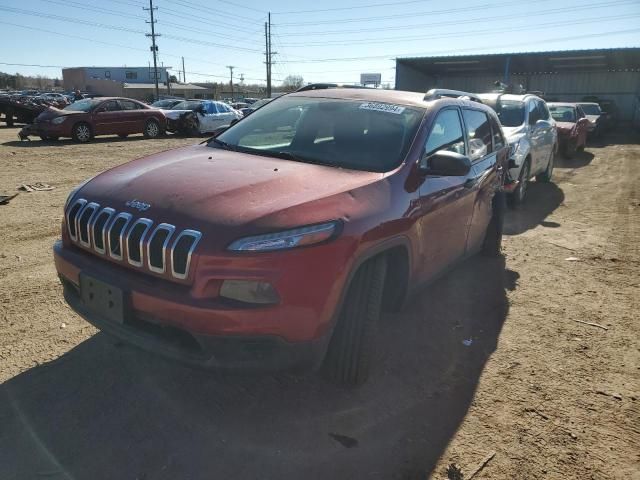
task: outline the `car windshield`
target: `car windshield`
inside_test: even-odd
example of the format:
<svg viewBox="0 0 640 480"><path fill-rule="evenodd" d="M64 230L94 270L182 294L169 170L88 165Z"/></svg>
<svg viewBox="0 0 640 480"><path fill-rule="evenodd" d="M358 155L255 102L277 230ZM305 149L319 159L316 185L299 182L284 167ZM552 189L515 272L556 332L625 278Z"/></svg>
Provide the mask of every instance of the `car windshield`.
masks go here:
<svg viewBox="0 0 640 480"><path fill-rule="evenodd" d="M579 104L582 108L586 115L601 115L601 111L599 105L595 104Z"/></svg>
<svg viewBox="0 0 640 480"><path fill-rule="evenodd" d="M88 112L92 110L95 106L102 102L101 101L92 99L82 99L84 100L79 100L65 107L64 110L69 111L75 111Z"/></svg>
<svg viewBox="0 0 640 480"><path fill-rule="evenodd" d="M315 163L353 169L380 172L390 171L401 163L415 135L424 113L423 109L392 104L350 100L302 97L297 96L283 98L270 103L242 121L238 123L210 142L210 146L310 163Z"/></svg>
<svg viewBox="0 0 640 480"><path fill-rule="evenodd" d="M503 126L508 127L516 127L522 125L525 120L525 110L524 103L520 101L506 100L501 100L497 105L497 114Z"/></svg>
<svg viewBox="0 0 640 480"><path fill-rule="evenodd" d="M550 105L549 108L551 114L554 120L561 122L575 122L576 117L575 108L572 106L558 106Z"/></svg>
<svg viewBox="0 0 640 480"><path fill-rule="evenodd" d="M190 110L194 111L199 109L200 108L201 108L203 102L197 101L183 101L170 108L173 110Z"/></svg>

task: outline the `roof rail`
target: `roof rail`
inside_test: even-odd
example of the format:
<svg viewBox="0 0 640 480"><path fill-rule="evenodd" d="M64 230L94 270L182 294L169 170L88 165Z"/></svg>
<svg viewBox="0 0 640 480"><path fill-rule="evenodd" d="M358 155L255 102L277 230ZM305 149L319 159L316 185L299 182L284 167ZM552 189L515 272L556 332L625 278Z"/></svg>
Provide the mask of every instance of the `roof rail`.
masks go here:
<svg viewBox="0 0 640 480"><path fill-rule="evenodd" d="M364 86L358 85L353 85L333 83L314 83L303 86L296 90L296 92L301 92L305 91L326 89L337 88L349 88L360 89L369 88Z"/></svg>
<svg viewBox="0 0 640 480"><path fill-rule="evenodd" d="M446 89L431 89L425 94L424 99L425 101L434 100L444 98L453 98L468 99L475 102L482 103L482 100L476 95L472 93L461 91Z"/></svg>

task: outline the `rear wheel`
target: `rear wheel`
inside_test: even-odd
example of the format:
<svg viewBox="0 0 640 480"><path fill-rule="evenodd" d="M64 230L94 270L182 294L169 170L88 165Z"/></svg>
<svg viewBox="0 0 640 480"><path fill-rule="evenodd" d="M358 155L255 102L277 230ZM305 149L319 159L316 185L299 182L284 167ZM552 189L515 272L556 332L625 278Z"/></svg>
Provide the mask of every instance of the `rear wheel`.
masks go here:
<svg viewBox="0 0 640 480"><path fill-rule="evenodd" d="M555 161L555 146L551 153L546 170L542 173L536 176L536 181L541 182L550 182L553 174L554 165Z"/></svg>
<svg viewBox="0 0 640 480"><path fill-rule="evenodd" d="M530 160L531 159L527 158L521 169L517 187L509 196L508 198L510 206L515 207L520 205L524 203L526 196L530 175Z"/></svg>
<svg viewBox="0 0 640 480"><path fill-rule="evenodd" d="M376 326L380 313L387 267L386 257L381 256L368 261L359 268L351 283L331 339L323 365L324 374L333 382L348 385L360 385L368 378L370 360L373 349L373 343Z"/></svg>
<svg viewBox="0 0 640 480"><path fill-rule="evenodd" d="M75 141L82 143L86 143L91 139L92 133L89 124L82 122L75 125L72 130L72 136Z"/></svg>
<svg viewBox="0 0 640 480"><path fill-rule="evenodd" d="M161 133L160 126L157 120L153 119L149 119L145 124L143 135L147 138L155 138L159 137Z"/></svg>
<svg viewBox="0 0 640 480"><path fill-rule="evenodd" d="M503 232L505 210L506 201L504 192L496 192L492 201L492 217L488 226L483 244L482 253L487 256L496 257L500 255Z"/></svg>

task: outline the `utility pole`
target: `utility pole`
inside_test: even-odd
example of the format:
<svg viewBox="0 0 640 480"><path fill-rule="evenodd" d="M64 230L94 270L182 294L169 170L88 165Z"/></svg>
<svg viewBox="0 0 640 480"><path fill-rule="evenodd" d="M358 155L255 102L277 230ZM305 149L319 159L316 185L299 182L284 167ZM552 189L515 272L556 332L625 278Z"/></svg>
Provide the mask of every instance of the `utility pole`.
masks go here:
<svg viewBox="0 0 640 480"><path fill-rule="evenodd" d="M156 37L161 35L155 33L155 29L154 10L157 10L157 7L153 7L153 0L149 0L150 7L148 9L143 7L143 10L150 12L150 21L145 22L151 24L151 34L146 34L147 37L151 37L152 41L151 49L153 53L154 69L155 91L155 99L158 100L159 98L158 72L157 63L157 56L158 48L156 44Z"/></svg>
<svg viewBox="0 0 640 480"><path fill-rule="evenodd" d="M233 76L233 69L236 67L232 66L227 66L228 69L229 67L230 73L230 78L231 94L232 102L234 99L234 95Z"/></svg>
<svg viewBox="0 0 640 480"><path fill-rule="evenodd" d="M184 57L182 57L182 74L183 82L186 83L186 74L185 70Z"/></svg>
<svg viewBox="0 0 640 480"><path fill-rule="evenodd" d="M271 98L272 90L272 82L271 78L272 68L272 63L271 40L271 14L272 13L268 12L268 21L265 25L266 44L266 48L267 78L267 96Z"/></svg>

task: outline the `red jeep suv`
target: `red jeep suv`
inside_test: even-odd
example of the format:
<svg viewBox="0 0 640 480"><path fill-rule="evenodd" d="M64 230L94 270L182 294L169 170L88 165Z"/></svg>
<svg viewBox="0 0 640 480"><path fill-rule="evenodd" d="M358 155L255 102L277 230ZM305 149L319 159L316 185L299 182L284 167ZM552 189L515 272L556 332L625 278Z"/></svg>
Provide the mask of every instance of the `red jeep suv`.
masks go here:
<svg viewBox="0 0 640 480"><path fill-rule="evenodd" d="M94 177L71 193L66 204L61 240L54 245L55 262L67 302L84 318L102 330L148 350L198 366L239 370L292 369L296 371L321 368L335 381L354 385L366 380L376 322L382 309L399 309L406 296L460 260L481 251L499 256L504 212L503 178L509 150L495 113L490 108L465 98L449 98L436 90L425 94L370 89L324 88L293 93L274 100L206 143L163 152L125 164Z"/></svg>

